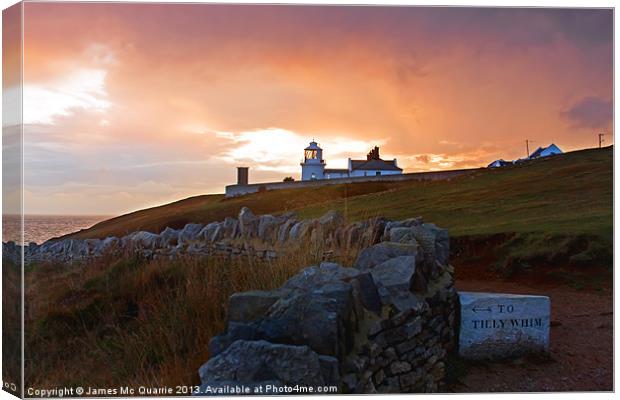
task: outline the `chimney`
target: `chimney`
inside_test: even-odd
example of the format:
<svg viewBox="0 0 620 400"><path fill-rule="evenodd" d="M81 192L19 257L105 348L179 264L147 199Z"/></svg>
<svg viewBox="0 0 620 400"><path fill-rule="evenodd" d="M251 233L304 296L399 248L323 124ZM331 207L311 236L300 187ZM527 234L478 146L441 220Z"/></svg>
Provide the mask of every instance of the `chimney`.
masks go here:
<svg viewBox="0 0 620 400"><path fill-rule="evenodd" d="M367 154L367 161L374 160L378 160L380 159L379 154L379 148L380 147L376 146Z"/></svg>
<svg viewBox="0 0 620 400"><path fill-rule="evenodd" d="M248 185L248 175L249 167L237 167L238 171L237 178L237 185Z"/></svg>

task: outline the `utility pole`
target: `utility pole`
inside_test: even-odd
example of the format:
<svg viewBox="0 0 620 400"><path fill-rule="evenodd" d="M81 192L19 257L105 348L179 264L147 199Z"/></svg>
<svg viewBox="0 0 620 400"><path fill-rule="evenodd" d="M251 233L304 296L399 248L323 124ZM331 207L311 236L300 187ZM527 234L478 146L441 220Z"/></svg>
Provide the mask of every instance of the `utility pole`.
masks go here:
<svg viewBox="0 0 620 400"><path fill-rule="evenodd" d="M604 141L604 139L605 133L599 133L598 136L598 140L599 146L597 147L602 148L602 144Z"/></svg>
<svg viewBox="0 0 620 400"><path fill-rule="evenodd" d="M526 158L529 158L530 154L529 147L529 143L534 142L531 140L526 139L525 141L526 143L526 152L527 150Z"/></svg>

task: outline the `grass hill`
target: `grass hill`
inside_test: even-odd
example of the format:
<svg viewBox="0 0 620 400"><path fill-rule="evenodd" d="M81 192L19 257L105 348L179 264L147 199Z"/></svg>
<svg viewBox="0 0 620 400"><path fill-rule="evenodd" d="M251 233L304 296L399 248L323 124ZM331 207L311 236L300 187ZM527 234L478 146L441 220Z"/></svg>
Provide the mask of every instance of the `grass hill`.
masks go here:
<svg viewBox="0 0 620 400"><path fill-rule="evenodd" d="M206 223L221 220L228 216L237 216L242 206L247 206L257 214L282 212L296 210L303 217L315 217L333 208L343 212L350 222L377 215L395 219L420 216L450 230L452 237L513 232L582 233L612 236L613 166L613 147L577 151L513 166L495 169L484 169L471 175L444 181L373 182L325 186L321 188L278 190L227 199L222 195L207 195L194 197L157 207L134 212L108 220L69 236L76 238L104 238L111 235L121 236L137 230L159 232L167 226L178 228L189 222Z"/></svg>
<svg viewBox="0 0 620 400"><path fill-rule="evenodd" d="M342 211L349 222L375 216L397 219L419 216L449 230L457 249L465 241L500 235L501 240L495 244L495 259L505 271L540 262L570 262L575 265L597 263L611 264L613 228L613 146L600 149L583 150L498 169L482 169L470 175L442 181L373 182L325 186L320 188L276 190L227 199L222 195L207 195L194 197L157 207L138 211L102 222L93 227L68 236L76 238L104 238L111 235L120 236L140 229L158 233L167 226L179 228L190 222L208 223L237 215L243 206L247 206L257 214L278 213L294 210L303 218L316 217L331 209Z"/></svg>

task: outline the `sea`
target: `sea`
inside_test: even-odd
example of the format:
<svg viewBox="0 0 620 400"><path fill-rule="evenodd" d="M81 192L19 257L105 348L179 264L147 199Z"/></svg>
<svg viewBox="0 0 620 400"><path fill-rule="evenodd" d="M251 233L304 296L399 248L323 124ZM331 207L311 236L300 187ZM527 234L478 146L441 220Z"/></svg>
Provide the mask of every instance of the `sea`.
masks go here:
<svg viewBox="0 0 620 400"><path fill-rule="evenodd" d="M26 215L24 218L24 242L27 244L33 242L41 244L50 239L91 227L99 222L109 219L112 216L97 216L41 215ZM3 215L2 220L2 242L13 241L17 243L21 242L20 223L20 215Z"/></svg>

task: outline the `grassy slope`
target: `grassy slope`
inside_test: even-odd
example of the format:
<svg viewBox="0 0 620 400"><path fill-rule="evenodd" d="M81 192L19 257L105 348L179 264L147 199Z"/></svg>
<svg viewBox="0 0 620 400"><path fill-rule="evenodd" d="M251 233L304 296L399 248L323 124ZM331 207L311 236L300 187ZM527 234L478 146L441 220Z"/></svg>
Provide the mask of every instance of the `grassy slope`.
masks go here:
<svg viewBox="0 0 620 400"><path fill-rule="evenodd" d="M237 215L242 206L248 206L257 214L298 210L303 217L315 217L330 209L339 209L352 221L376 215L396 219L418 216L449 229L452 237L512 232L538 232L554 234L589 234L612 239L613 187L613 148L578 151L522 165L490 170L482 170L474 175L447 181L428 182L364 183L323 187L318 189L296 189L265 192L226 200L222 195L198 196L155 208L138 211L103 222L71 236L79 238L105 237L111 235L120 236L136 230L160 231L167 226L178 228L189 222L206 223Z"/></svg>

